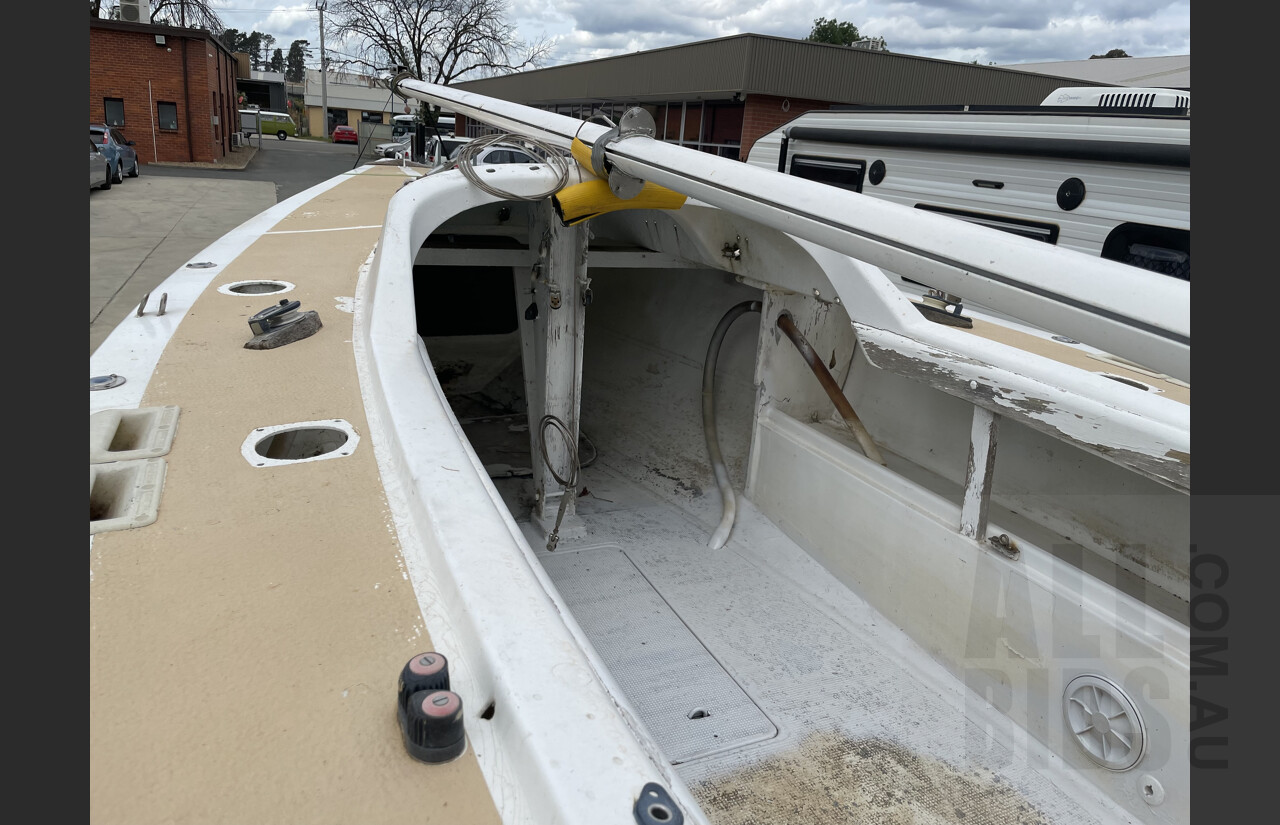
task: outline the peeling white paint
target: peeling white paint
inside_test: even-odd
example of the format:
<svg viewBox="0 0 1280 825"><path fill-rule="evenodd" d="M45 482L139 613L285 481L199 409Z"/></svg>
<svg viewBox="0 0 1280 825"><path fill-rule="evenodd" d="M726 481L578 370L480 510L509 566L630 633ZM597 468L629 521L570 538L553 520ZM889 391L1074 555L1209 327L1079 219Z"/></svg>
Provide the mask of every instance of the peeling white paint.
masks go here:
<svg viewBox="0 0 1280 825"><path fill-rule="evenodd" d="M969 335L965 340L968 356L904 335L855 323L865 358L874 366L902 374L1078 445L1181 489L1189 489L1189 464L1170 457L1170 453L1190 455L1190 410L1187 405L1028 352Z"/></svg>

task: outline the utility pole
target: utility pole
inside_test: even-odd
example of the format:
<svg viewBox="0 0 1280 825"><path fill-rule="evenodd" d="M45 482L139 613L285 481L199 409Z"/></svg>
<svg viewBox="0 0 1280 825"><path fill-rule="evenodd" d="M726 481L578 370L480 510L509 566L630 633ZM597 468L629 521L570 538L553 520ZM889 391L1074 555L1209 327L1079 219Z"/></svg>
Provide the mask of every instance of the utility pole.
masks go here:
<svg viewBox="0 0 1280 825"><path fill-rule="evenodd" d="M327 0L317 0L316 7L319 13L320 33L320 44L321 58L320 62L321 78L322 108L321 116L325 137L329 138L329 132L327 98L327 59L325 54L323 13L327 5Z"/></svg>

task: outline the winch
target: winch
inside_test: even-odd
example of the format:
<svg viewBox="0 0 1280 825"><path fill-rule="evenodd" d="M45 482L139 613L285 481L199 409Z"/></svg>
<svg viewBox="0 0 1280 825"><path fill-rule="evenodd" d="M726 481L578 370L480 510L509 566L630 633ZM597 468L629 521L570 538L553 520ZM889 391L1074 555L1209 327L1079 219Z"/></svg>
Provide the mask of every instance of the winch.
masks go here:
<svg viewBox="0 0 1280 825"><path fill-rule="evenodd" d="M317 313L313 311L300 312L300 301L295 300L281 299L279 303L254 314L247 322L255 335L244 347L250 349L270 349L308 337L318 331L322 325Z"/></svg>

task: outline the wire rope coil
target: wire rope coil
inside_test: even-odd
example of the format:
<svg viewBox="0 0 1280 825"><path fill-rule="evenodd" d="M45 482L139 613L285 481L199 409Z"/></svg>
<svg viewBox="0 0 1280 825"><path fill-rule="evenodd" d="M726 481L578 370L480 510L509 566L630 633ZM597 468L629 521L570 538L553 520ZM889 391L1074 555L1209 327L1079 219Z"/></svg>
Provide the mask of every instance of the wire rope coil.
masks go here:
<svg viewBox="0 0 1280 825"><path fill-rule="evenodd" d="M550 474L563 488L555 522L552 532L548 536L546 550L554 552L559 540L559 530L571 498L575 496L580 467L576 441L568 426L559 418L550 414L542 416L539 427L539 440L542 459ZM553 427L560 433L569 456L570 474L568 480L561 476L552 464L548 456L545 436L549 426Z"/></svg>
<svg viewBox="0 0 1280 825"><path fill-rule="evenodd" d="M467 179L478 188L497 197L509 200L538 201L552 196L565 187L569 182L570 168L567 160L554 146L533 137L502 132L480 136L463 145L457 156L447 168L458 168ZM520 148L533 149L535 154L543 154L546 160L538 162L550 166L556 174L556 181L552 187L534 195L515 194L494 186L483 180L473 163L476 156L483 150L497 143L507 143Z"/></svg>

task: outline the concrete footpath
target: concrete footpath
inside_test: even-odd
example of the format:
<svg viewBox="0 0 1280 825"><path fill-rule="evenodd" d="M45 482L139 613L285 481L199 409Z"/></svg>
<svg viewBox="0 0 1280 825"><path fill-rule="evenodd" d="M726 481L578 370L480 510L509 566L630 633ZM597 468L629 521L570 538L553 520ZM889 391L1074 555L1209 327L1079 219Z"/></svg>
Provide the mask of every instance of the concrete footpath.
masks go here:
<svg viewBox="0 0 1280 825"><path fill-rule="evenodd" d="M148 170L158 165L206 169L244 170L258 149L249 147L232 152L227 161L219 164L146 164L137 178L129 178L107 190L90 190L90 355L94 352L115 326L136 310L143 297L218 238L276 203L276 187L272 182L235 179L148 176ZM150 310L155 311L159 294L150 297Z"/></svg>

